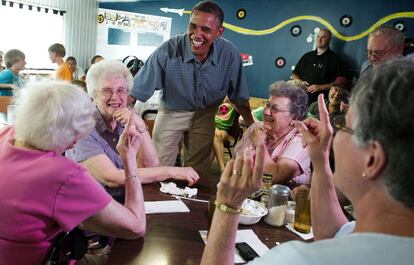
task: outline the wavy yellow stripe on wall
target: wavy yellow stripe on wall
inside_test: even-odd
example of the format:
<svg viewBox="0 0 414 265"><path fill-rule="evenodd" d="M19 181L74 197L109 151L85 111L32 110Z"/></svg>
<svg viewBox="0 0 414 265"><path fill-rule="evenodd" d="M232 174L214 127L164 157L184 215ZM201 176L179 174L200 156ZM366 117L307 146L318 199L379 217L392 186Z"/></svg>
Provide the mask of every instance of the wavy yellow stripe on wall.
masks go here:
<svg viewBox="0 0 414 265"><path fill-rule="evenodd" d="M377 27L391 20L399 18L414 18L414 12L399 12L391 14L380 19L370 27L366 30L356 35L350 36L345 36L340 33L326 20L320 17L308 15L298 16L288 19L271 28L262 30L257 30L249 29L230 24L225 22L223 23L224 27L228 29L241 34L258 36L271 34L284 27L291 23L303 20L309 20L319 22L331 31L333 35L342 40L347 41L352 41L360 39L366 36L373 30ZM184 11L183 13L187 14L191 14L191 11Z"/></svg>

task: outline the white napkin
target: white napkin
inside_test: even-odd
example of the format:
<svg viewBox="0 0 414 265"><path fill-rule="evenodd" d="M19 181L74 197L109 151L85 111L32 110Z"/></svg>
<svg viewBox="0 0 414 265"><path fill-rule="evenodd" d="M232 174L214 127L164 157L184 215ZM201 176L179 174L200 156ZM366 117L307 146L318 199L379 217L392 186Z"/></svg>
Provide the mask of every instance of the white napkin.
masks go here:
<svg viewBox="0 0 414 265"><path fill-rule="evenodd" d="M181 201L179 200L171 200L169 201L152 201L144 202L145 209L145 213L147 214L162 213L167 213L186 212L190 212L189 208Z"/></svg>
<svg viewBox="0 0 414 265"><path fill-rule="evenodd" d="M299 236L303 239L306 240L312 239L314 237L313 234L312 227L310 233L307 234L301 233L297 231L293 228L293 224L289 223L287 225L286 223L286 228Z"/></svg>
<svg viewBox="0 0 414 265"><path fill-rule="evenodd" d="M254 231L250 229L247 229L243 230L237 230L236 239L236 243L240 242L244 242L248 243L249 246L252 247L259 256L263 256L269 249L258 237L254 232ZM235 252L235 263L245 263L244 259L239 256L237 249ZM207 230L199 230L200 235L205 243L207 243Z"/></svg>
<svg viewBox="0 0 414 265"><path fill-rule="evenodd" d="M176 184L172 182L167 183L161 182L161 186L160 190L161 192L170 194L175 195L183 196L188 197L192 197L196 195L198 191L197 188L193 188L185 187L184 189L178 188Z"/></svg>

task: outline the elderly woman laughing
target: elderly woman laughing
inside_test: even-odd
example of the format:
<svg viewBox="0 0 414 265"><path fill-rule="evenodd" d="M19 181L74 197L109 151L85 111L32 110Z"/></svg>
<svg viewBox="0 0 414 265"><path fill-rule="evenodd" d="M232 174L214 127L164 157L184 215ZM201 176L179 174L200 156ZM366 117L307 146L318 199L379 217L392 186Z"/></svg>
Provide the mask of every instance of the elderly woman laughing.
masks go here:
<svg viewBox="0 0 414 265"><path fill-rule="evenodd" d="M85 165L96 179L107 187L106 188L114 198L121 201L124 196L123 187L125 179L124 174L124 166L115 147L119 137L122 133L124 129L125 117L129 116L129 111L126 107L127 103L127 98L132 88L132 77L129 71L121 62L113 60L104 60L99 63L92 66L88 72L86 80L88 93L93 99L96 105L95 120L96 118L96 126L88 136L78 141L72 150L66 151L66 156ZM158 167L159 163L156 151L150 136L142 119L138 118L137 129L141 134L143 138L137 157L138 167L138 174L142 179L142 183L148 183L173 178L187 181L192 186L199 178L198 174L190 167L176 168L178 167Z"/></svg>
<svg viewBox="0 0 414 265"><path fill-rule="evenodd" d="M301 184L307 184L310 180L310 159L305 148L302 145L302 137L294 127L294 121L306 119L307 111L307 95L304 90L294 85L282 81L278 81L270 85L269 91L270 97L265 106L263 123L256 123L249 127L244 134L242 139L236 147L236 154L241 155L244 149L250 148L253 153L256 146L260 143L264 143L266 150L264 160L264 171L272 175L272 182L286 184L291 187Z"/></svg>

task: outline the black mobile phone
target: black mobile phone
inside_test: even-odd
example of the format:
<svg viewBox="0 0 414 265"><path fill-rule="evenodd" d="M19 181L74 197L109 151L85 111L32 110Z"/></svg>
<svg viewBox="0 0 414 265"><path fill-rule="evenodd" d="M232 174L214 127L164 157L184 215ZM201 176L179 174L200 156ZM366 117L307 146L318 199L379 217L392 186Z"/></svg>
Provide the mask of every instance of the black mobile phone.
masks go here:
<svg viewBox="0 0 414 265"><path fill-rule="evenodd" d="M258 257L258 254L245 242L238 242L240 243L236 243L236 248L238 251L240 256L247 262L252 260L256 257Z"/></svg>

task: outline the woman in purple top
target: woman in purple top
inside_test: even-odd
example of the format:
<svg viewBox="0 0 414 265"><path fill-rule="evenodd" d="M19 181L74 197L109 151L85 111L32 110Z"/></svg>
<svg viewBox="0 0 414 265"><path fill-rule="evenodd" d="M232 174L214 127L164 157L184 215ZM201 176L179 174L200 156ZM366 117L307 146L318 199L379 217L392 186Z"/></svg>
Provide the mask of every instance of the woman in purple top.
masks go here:
<svg viewBox="0 0 414 265"><path fill-rule="evenodd" d="M88 72L86 80L88 93L96 105L96 110L94 114L96 121L96 126L87 136L78 141L74 148L66 152L66 156L85 165L94 177L105 186L109 193L119 201L123 202L123 186L125 182L124 172L125 166L122 162L116 149L115 144L119 136L122 132L127 121L131 111L127 108L127 100L132 88L132 77L127 67L120 62L115 60L105 60L93 65ZM137 119L137 128L141 134L142 138L142 142L137 155L138 171L143 183L150 183L171 178L187 181L189 185L193 185L199 178L198 174L190 167L159 167L159 161L157 152L143 120L140 118Z"/></svg>
<svg viewBox="0 0 414 265"><path fill-rule="evenodd" d="M265 165L264 169L266 173L272 174L273 178L272 182L286 184L292 187L302 184L307 184L310 180L310 159L306 150L302 145L302 135L294 128L294 121L306 119L307 111L307 94L303 89L283 81L279 81L270 85L269 92L270 96L266 104L263 115L263 122L252 124L244 134L242 139L236 147L236 153L240 156L247 147L255 153L255 147L260 143L264 143L267 150L265 153Z"/></svg>
<svg viewBox="0 0 414 265"><path fill-rule="evenodd" d="M67 232L78 226L85 230L105 235L110 235L126 239L134 239L144 235L146 226L143 195L140 178L137 171L136 154L143 138L137 129L137 117L133 112L116 146L125 167L124 175L127 192L125 206L123 206L110 197L102 187L89 174L85 168L61 155L66 150L74 145L79 139L88 134L95 124L93 117L95 108L87 94L76 86L57 81L30 84L17 98L16 117L15 126L11 125L0 130L0 260L2 264L44 264L47 255L50 251L57 236L63 231Z"/></svg>

